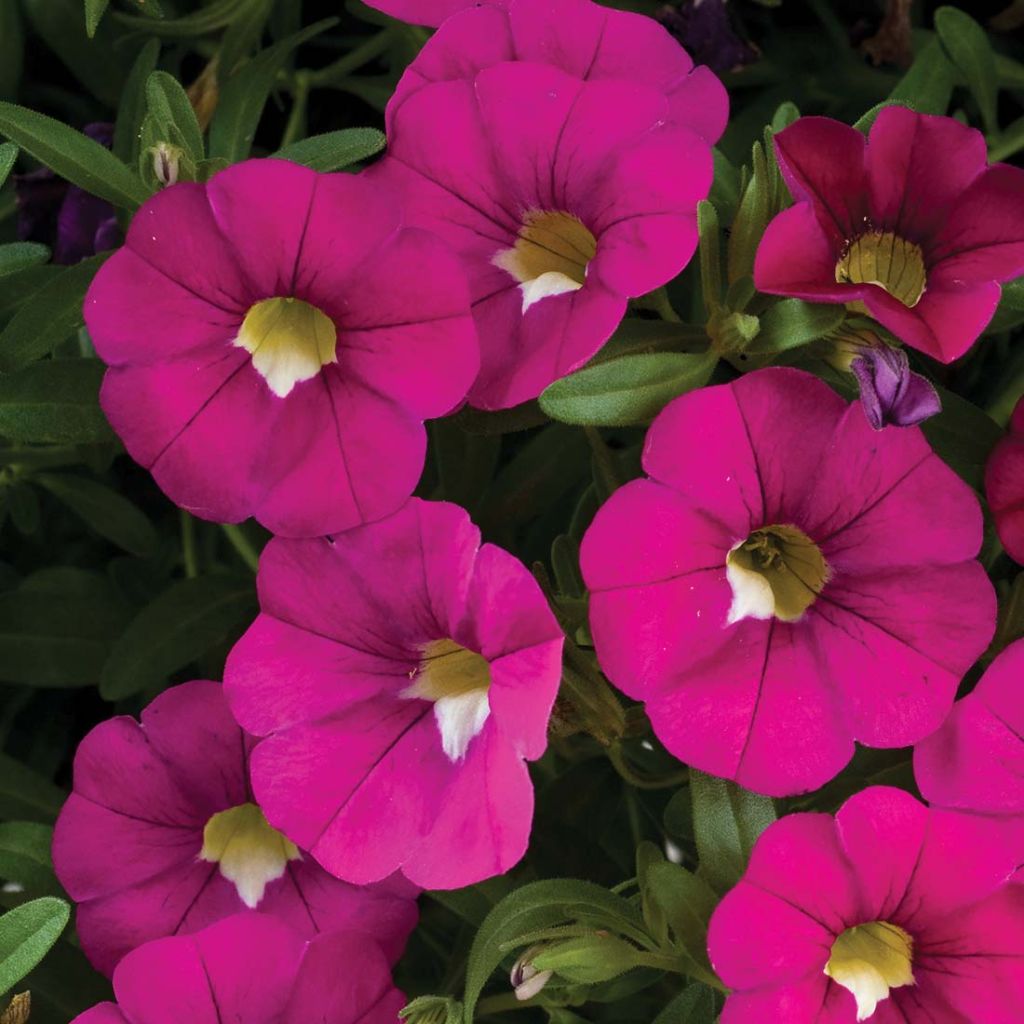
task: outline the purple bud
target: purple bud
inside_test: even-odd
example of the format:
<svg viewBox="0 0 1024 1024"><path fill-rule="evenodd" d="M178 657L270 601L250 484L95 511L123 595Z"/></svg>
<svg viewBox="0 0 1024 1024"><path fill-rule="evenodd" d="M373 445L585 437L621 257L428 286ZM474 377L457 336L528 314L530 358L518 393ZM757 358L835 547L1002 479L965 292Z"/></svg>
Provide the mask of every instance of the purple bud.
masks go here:
<svg viewBox="0 0 1024 1024"><path fill-rule="evenodd" d="M681 6L665 5L657 14L658 19L682 44L697 63L706 65L718 74L737 69L756 60L760 54L757 49L738 35L732 25L725 0L682 0Z"/></svg>
<svg viewBox="0 0 1024 1024"><path fill-rule="evenodd" d="M933 385L923 377L911 371L905 350L884 345L865 349L850 363L850 369L858 380L862 407L871 426L878 431L889 425L904 426L916 425L941 411L941 402Z"/></svg>

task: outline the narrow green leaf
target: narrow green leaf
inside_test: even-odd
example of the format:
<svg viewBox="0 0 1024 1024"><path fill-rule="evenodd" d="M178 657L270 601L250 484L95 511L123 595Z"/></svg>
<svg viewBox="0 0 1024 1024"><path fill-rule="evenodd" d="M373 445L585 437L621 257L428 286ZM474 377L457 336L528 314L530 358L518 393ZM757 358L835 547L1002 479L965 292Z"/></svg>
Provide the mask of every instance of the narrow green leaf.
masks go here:
<svg viewBox="0 0 1024 1024"><path fill-rule="evenodd" d="M20 885L31 895L63 895L62 890L54 875L50 852L53 835L53 827L38 822L28 821L5 821L0 824L0 877Z"/></svg>
<svg viewBox="0 0 1024 1024"><path fill-rule="evenodd" d="M695 983L690 985L664 1008L654 1020L654 1024L714 1024L717 1018L717 1009L714 991L706 985Z"/></svg>
<svg viewBox="0 0 1024 1024"><path fill-rule="evenodd" d="M374 128L350 128L309 137L277 151L273 156L303 165L321 172L336 171L368 158L383 150L386 144L385 134Z"/></svg>
<svg viewBox="0 0 1024 1024"><path fill-rule="evenodd" d="M718 359L713 354L653 353L630 355L584 368L550 385L540 396L540 406L551 418L570 424L617 426L649 423L666 404L677 396L706 385Z"/></svg>
<svg viewBox="0 0 1024 1024"><path fill-rule="evenodd" d="M730 283L742 278L752 276L755 254L768 222L777 211L773 204L769 161L774 162L774 155L766 156L762 143L754 143L752 150L752 171L741 196L738 210L730 231L727 247L727 278Z"/></svg>
<svg viewBox="0 0 1024 1024"><path fill-rule="evenodd" d="M694 968L690 973L706 981L714 981L706 949L708 922L719 900L706 881L681 866L664 860L650 866L647 878L649 897L659 906L671 932L674 944L692 963Z"/></svg>
<svg viewBox="0 0 1024 1024"><path fill-rule="evenodd" d="M70 918L70 906L66 901L53 897L44 897L19 906L0 917L0 994L6 993L32 970L59 938Z"/></svg>
<svg viewBox="0 0 1024 1024"><path fill-rule="evenodd" d="M112 151L116 157L130 167L137 166L139 152L139 135L146 110L146 83L156 68L160 50L159 40L150 39L141 47L130 72L118 107L114 129Z"/></svg>
<svg viewBox="0 0 1024 1024"><path fill-rule="evenodd" d="M158 536L152 524L139 508L116 491L98 482L82 476L43 473L33 477L34 481L47 490L74 512L97 533L133 554L143 557L151 555L157 547Z"/></svg>
<svg viewBox="0 0 1024 1024"><path fill-rule="evenodd" d="M24 305L42 286L59 276L66 268L50 264L32 266L5 276L0 276L0 318L7 319L20 307Z"/></svg>
<svg viewBox="0 0 1024 1024"><path fill-rule="evenodd" d="M18 147L14 144L10 142L0 143L0 188L4 185L15 163L18 153ZM0 4L4 1L0 0Z"/></svg>
<svg viewBox="0 0 1024 1024"><path fill-rule="evenodd" d="M694 817L694 830L702 875L717 892L723 893L734 886L744 872L752 848L757 838L775 819L776 814L772 800L750 792L729 781L713 777L691 769L690 786Z"/></svg>
<svg viewBox="0 0 1024 1024"><path fill-rule="evenodd" d="M32 242L15 242L0 246L0 276L16 273L27 268L46 263L50 257L50 251L47 246Z"/></svg>
<svg viewBox="0 0 1024 1024"><path fill-rule="evenodd" d="M109 0L85 0L85 12L86 30L89 38L93 38L96 32L98 26L109 4Z"/></svg>
<svg viewBox="0 0 1024 1024"><path fill-rule="evenodd" d="M338 18L328 18L311 25L258 54L229 78L222 86L218 108L210 127L210 155L234 162L245 159L251 150L256 130L265 105L279 73L283 70L295 49L303 43L336 24Z"/></svg>
<svg viewBox="0 0 1024 1024"><path fill-rule="evenodd" d="M910 68L888 96L890 101L908 106L921 114L944 115L948 109L955 82L955 68L947 56L938 38L934 36L919 50Z"/></svg>
<svg viewBox="0 0 1024 1024"><path fill-rule="evenodd" d="M197 164L205 155L202 133L193 108L183 87L172 75L158 70L151 74L146 83L146 93L148 110L166 134L164 139L183 148Z"/></svg>
<svg viewBox="0 0 1024 1024"><path fill-rule="evenodd" d="M697 213L699 240L699 253L702 291L706 313L710 316L721 307L724 294L722 267L722 238L717 211L710 201L705 200L698 204Z"/></svg>
<svg viewBox="0 0 1024 1024"><path fill-rule="evenodd" d="M213 575L177 581L139 613L116 643L103 670L100 682L100 691L105 700L113 701L160 686L174 672L186 666L233 632L255 608L255 596L252 578L229 575Z"/></svg>
<svg viewBox="0 0 1024 1024"><path fill-rule="evenodd" d="M934 20L937 33L947 53L966 80L968 87L978 103L987 132L994 137L998 132L997 102L998 96L998 84L994 52L986 32L977 21L965 12L950 6L943 6L936 12Z"/></svg>
<svg viewBox="0 0 1024 1024"><path fill-rule="evenodd" d="M104 146L57 120L11 103L0 103L0 132L59 175L90 193L118 207L133 210L148 197L139 178Z"/></svg>
<svg viewBox="0 0 1024 1024"><path fill-rule="evenodd" d="M6 754L0 753L0 815L7 818L29 819L45 823L53 823L66 797L66 793L58 787L20 762Z"/></svg>
<svg viewBox="0 0 1024 1024"><path fill-rule="evenodd" d="M114 436L98 404L98 393L104 370L102 364L93 359L45 361L31 365L20 371L0 378L0 434L14 441L44 443L94 443L114 440Z"/></svg>
<svg viewBox="0 0 1024 1024"><path fill-rule="evenodd" d="M816 304L797 299L783 299L769 307L759 318L760 328L752 342L747 345L746 351L751 354L769 354L778 353L807 344L824 336L838 327L845 317L845 307L837 304Z"/></svg>
<svg viewBox="0 0 1024 1024"><path fill-rule="evenodd" d="M89 258L65 269L51 281L44 285L22 306L0 334L0 372L9 373L23 368L48 354L83 325L84 319L82 309L85 295L94 276L109 254L104 253Z"/></svg>
<svg viewBox="0 0 1024 1024"><path fill-rule="evenodd" d="M177 18L159 20L143 16L116 13L117 20L130 27L149 34L170 38L184 38L207 34L228 27L244 10L251 0L213 0L200 9L190 14Z"/></svg>
<svg viewBox="0 0 1024 1024"><path fill-rule="evenodd" d="M16 96L21 79L24 64L25 46L24 29L20 9L19 0L0 0L0 99L10 99ZM0 185L4 175L0 174Z"/></svg>

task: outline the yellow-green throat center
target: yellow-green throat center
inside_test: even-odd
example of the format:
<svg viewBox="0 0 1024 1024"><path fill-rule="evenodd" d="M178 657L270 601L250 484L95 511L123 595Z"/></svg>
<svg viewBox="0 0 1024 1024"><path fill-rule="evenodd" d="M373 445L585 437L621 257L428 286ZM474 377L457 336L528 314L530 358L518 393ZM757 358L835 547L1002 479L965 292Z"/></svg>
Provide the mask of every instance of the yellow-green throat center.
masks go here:
<svg viewBox="0 0 1024 1024"><path fill-rule="evenodd" d="M853 994L857 1004L857 1021L865 1021L871 1018L880 1002L888 997L891 989L914 984L913 965L913 940L906 931L888 922L880 921L849 928L835 939L824 973Z"/></svg>
<svg viewBox="0 0 1024 1024"><path fill-rule="evenodd" d="M803 531L793 525L773 525L755 531L744 541L734 547L727 556L727 577L733 590L733 599L728 618L730 624L745 618L767 619L773 617L785 622L797 621L815 601L829 579L830 570L819 548Z"/></svg>
<svg viewBox="0 0 1024 1024"><path fill-rule="evenodd" d="M264 896L266 885L284 875L288 861L302 859L298 848L282 834L270 826L259 807L252 803L245 803L215 814L208 821L203 832L203 845L199 855L200 860L219 864L220 874L235 885L240 899L249 908L256 908Z"/></svg>
<svg viewBox="0 0 1024 1024"><path fill-rule="evenodd" d="M922 248L891 232L871 231L853 240L837 264L835 270L836 281L840 283L873 284L882 288L905 306L912 307L918 303L924 292L926 284L926 270Z"/></svg>
<svg viewBox="0 0 1024 1024"><path fill-rule="evenodd" d="M464 757L471 741L483 728L490 713L488 694L491 684L491 666L483 656L462 646L448 637L427 643L422 649L419 664L412 674L413 683L403 691L403 696L428 700L434 702L434 714L441 736L443 750L450 760L457 761Z"/></svg>
<svg viewBox="0 0 1024 1024"><path fill-rule="evenodd" d="M262 376L273 393L281 398L287 396L298 383L314 378L326 364L336 362L337 331L334 322L318 308L302 300L290 297L274 297L257 302L247 312L234 344L251 353L253 366Z"/></svg>
<svg viewBox="0 0 1024 1024"><path fill-rule="evenodd" d="M578 218L567 212L533 210L525 214L516 240L511 248L499 251L491 262L509 273L520 285L523 301L523 312L542 299L579 290L585 283L588 265L596 254L597 244L594 235Z"/></svg>

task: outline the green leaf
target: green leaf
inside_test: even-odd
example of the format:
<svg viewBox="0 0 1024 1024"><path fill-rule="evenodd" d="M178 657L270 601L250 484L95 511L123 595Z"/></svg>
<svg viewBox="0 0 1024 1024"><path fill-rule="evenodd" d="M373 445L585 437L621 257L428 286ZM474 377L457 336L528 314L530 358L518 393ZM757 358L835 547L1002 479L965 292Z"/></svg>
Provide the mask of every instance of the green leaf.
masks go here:
<svg viewBox="0 0 1024 1024"><path fill-rule="evenodd" d="M8 755L0 753L0 816L7 818L24 818L52 824L66 799L66 793L50 781Z"/></svg>
<svg viewBox="0 0 1024 1024"><path fill-rule="evenodd" d="M600 933L565 939L543 949L533 957L533 963L539 971L552 970L569 982L580 984L595 984L608 981L642 964L642 954L635 946L614 935Z"/></svg>
<svg viewBox="0 0 1024 1024"><path fill-rule="evenodd" d="M718 902L717 896L705 880L682 867L664 860L651 865L646 878L649 898L659 906L671 932L674 944L692 965L691 975L707 982L716 982L706 952L708 922Z"/></svg>
<svg viewBox="0 0 1024 1024"><path fill-rule="evenodd" d="M386 144L386 138L383 132L373 128L351 128L309 137L277 151L273 156L303 165L321 172L336 171L368 158L383 150Z"/></svg>
<svg viewBox="0 0 1024 1024"><path fill-rule="evenodd" d="M0 0L0 99L14 98L18 91L24 64L25 45L24 30L19 7L19 0ZM4 176L0 173L0 185Z"/></svg>
<svg viewBox="0 0 1024 1024"><path fill-rule="evenodd" d="M177 18L158 20L144 16L116 14L118 21L132 28L149 34L170 38L184 38L207 34L230 26L240 14L244 13L251 0L213 0L193 13Z"/></svg>
<svg viewBox="0 0 1024 1024"><path fill-rule="evenodd" d="M714 354L653 353L632 355L586 367L548 386L540 397L541 408L553 419L572 424L617 426L649 423L666 404L677 396L706 385L718 360Z"/></svg>
<svg viewBox="0 0 1024 1024"><path fill-rule="evenodd" d="M729 781L713 777L691 769L690 785L694 816L694 828L701 874L716 891L723 893L734 886L744 872L752 848L757 838L777 817L772 799L750 792Z"/></svg>
<svg viewBox="0 0 1024 1024"><path fill-rule="evenodd" d="M717 1010L714 991L706 985L695 983L690 985L669 1003L654 1020L654 1024L714 1024L717 1018Z"/></svg>
<svg viewBox="0 0 1024 1024"><path fill-rule="evenodd" d="M22 306L0 334L0 372L9 373L26 367L40 358L51 353L62 342L77 331L84 324L83 305L85 295L97 271L109 254L103 253L89 258L65 269L51 281L44 285Z"/></svg>
<svg viewBox="0 0 1024 1024"><path fill-rule="evenodd" d="M702 293L706 312L710 316L721 307L724 294L722 267L722 238L717 211L710 201L704 200L698 204L697 214Z"/></svg>
<svg viewBox="0 0 1024 1024"><path fill-rule="evenodd" d="M162 137L161 141L166 141L184 149L195 163L199 163L205 155L202 133L194 111L185 90L174 77L162 71L153 71L146 83L146 95L149 114L154 118Z"/></svg>
<svg viewBox="0 0 1024 1024"><path fill-rule="evenodd" d="M936 12L934 20L937 34L948 55L964 77L968 87L978 103L987 132L994 137L999 129L997 113L998 85L994 53L987 34L974 18L959 9L945 5Z"/></svg>
<svg viewBox="0 0 1024 1024"><path fill-rule="evenodd" d="M97 533L131 553L144 558L154 553L158 543L158 536L152 524L137 506L114 490L98 482L82 476L43 473L35 475L33 480L52 494L75 513Z"/></svg>
<svg viewBox="0 0 1024 1024"><path fill-rule="evenodd" d="M256 607L252 576L212 575L175 582L137 615L116 643L103 669L100 681L100 693L107 701L115 701L131 695L160 687L173 672L185 667L232 633Z"/></svg>
<svg viewBox="0 0 1024 1024"><path fill-rule="evenodd" d="M41 823L29 821L7 821L0 823L0 877L20 885L29 893L35 895L63 895L62 890L54 875L50 851L53 837L53 827Z"/></svg>
<svg viewBox="0 0 1024 1024"><path fill-rule="evenodd" d="M841 324L846 315L845 306L834 304L814 304L790 297L773 304L759 318L760 328L752 342L747 345L745 351L751 354L769 354L781 352L807 344L828 334Z"/></svg>
<svg viewBox="0 0 1024 1024"><path fill-rule="evenodd" d="M118 107L114 129L112 151L116 157L130 167L135 167L138 163L141 127L146 111L146 84L151 74L155 71L160 51L159 41L150 38L140 50L131 69Z"/></svg>
<svg viewBox="0 0 1024 1024"><path fill-rule="evenodd" d="M65 268L51 264L32 266L5 276L0 276L0 318L8 318L20 307L26 303L41 287L62 274Z"/></svg>
<svg viewBox="0 0 1024 1024"><path fill-rule="evenodd" d="M121 161L102 145L59 121L11 103L0 103L0 132L59 175L93 195L106 200L115 206L133 210L148 197L139 178Z"/></svg>
<svg viewBox="0 0 1024 1024"><path fill-rule="evenodd" d="M944 115L948 109L955 82L955 68L946 55L938 38L933 36L919 51L910 68L888 96L891 102L908 106L921 114Z"/></svg>
<svg viewBox="0 0 1024 1024"><path fill-rule="evenodd" d="M94 37L98 26L109 4L109 0L85 0L85 14L86 30L90 39Z"/></svg>
<svg viewBox="0 0 1024 1024"><path fill-rule="evenodd" d="M16 273L27 268L46 263L50 257L50 251L47 246L32 242L15 242L0 246L0 276Z"/></svg>
<svg viewBox="0 0 1024 1024"><path fill-rule="evenodd" d="M18 153L18 147L14 144L10 142L0 143L0 188L4 185L16 161ZM0 0L0 4L4 1Z"/></svg>
<svg viewBox="0 0 1024 1024"><path fill-rule="evenodd" d="M962 478L979 492L983 491L985 465L993 448L1002 435L999 425L985 412L969 401L946 389L937 387L943 411L920 424L925 436L936 453Z"/></svg>
<svg viewBox="0 0 1024 1024"><path fill-rule="evenodd" d="M328 18L314 24L261 52L236 72L223 84L217 110L210 127L210 155L235 162L245 159L249 154L263 109L277 78L298 46L336 24L338 18Z"/></svg>
<svg viewBox="0 0 1024 1024"><path fill-rule="evenodd" d="M70 918L70 906L66 901L52 897L44 897L19 906L0 917L0 994L6 993L32 970L59 938Z"/></svg>

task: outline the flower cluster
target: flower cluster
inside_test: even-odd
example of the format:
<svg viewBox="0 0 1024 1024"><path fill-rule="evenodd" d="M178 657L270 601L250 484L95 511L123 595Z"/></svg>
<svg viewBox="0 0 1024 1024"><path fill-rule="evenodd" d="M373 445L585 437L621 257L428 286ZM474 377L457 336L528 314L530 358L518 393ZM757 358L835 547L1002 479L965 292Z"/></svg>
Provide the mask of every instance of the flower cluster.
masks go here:
<svg viewBox="0 0 1024 1024"><path fill-rule="evenodd" d="M416 922L419 890L457 889L510 871L527 853L535 804L528 764L543 757L563 671L566 625L527 566L483 536L460 505L415 497L427 454L427 422L469 406L495 412L528 402L599 353L634 301L662 289L691 262L729 108L724 86L656 21L582 0L381 0L373 7L438 29L406 71L386 111L388 154L361 173L321 173L282 159L246 160L202 180L170 184L144 204L86 296L85 324L106 369L100 403L126 448L180 508L226 525L253 517L272 533L258 569L259 614L227 656L223 682L191 681L162 692L140 715L104 721L82 741L53 844L54 868L75 902L81 947L117 995L79 1017L80 1024L158 1024L166 1019L247 1024L392 1024L404 1001L390 975ZM664 749L687 765L774 798L805 794L837 777L856 749L911 747L924 805L902 791L872 786L834 815L792 813L770 827L710 923L709 960L730 990L722 1022L1013 1021L1024 1001L1024 888L1009 881L1024 859L1020 680L1024 640L998 658L972 693L956 703L958 688L996 634L996 592L982 563L983 513L976 493L938 456L917 423L940 409L938 391L911 367L901 342L944 364L965 354L994 315L1002 283L1024 272L1024 171L988 162L983 136L953 120L887 106L868 135L827 118L801 118L775 137L777 164L795 202L770 219L757 248L750 292L842 306L841 318L874 321L851 362L863 401L854 405L806 369L765 367L674 397L653 420L642 447L643 476L616 488L581 531L580 567L590 603L570 632L572 657L591 644L606 679L642 707ZM987 493L1006 552L1024 560L1024 405L988 464ZM533 998L558 970L531 964L515 984Z"/></svg>

